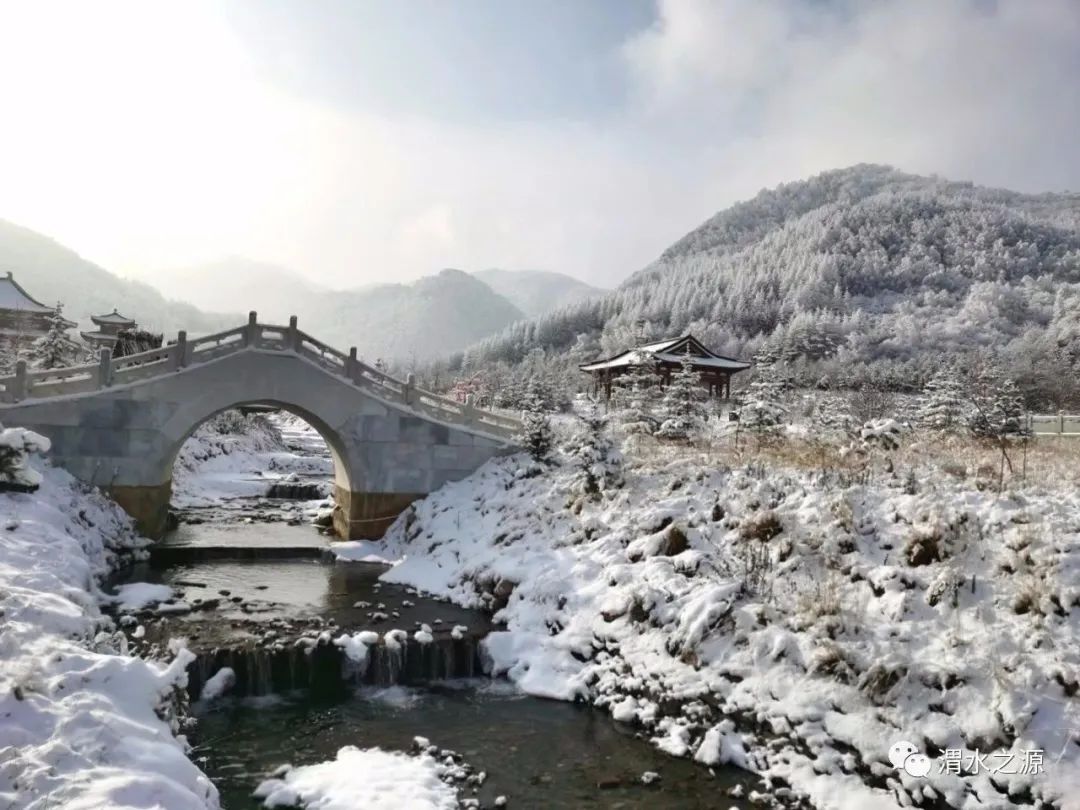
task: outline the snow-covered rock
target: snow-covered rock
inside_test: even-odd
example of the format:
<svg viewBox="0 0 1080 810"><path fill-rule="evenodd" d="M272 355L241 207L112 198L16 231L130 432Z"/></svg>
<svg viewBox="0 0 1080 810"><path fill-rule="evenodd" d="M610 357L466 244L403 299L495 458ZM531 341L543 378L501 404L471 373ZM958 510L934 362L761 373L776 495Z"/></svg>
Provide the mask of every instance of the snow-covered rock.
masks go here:
<svg viewBox="0 0 1080 810"><path fill-rule="evenodd" d="M265 780L257 788L254 795L267 807L307 807L322 810L352 810L363 807L367 810L454 810L458 807L457 790L440 779L442 767L433 757L425 753L414 755L372 748L368 749L346 746L339 750L334 760L289 769L278 778Z"/></svg>
<svg viewBox="0 0 1080 810"><path fill-rule="evenodd" d="M814 470L780 467L717 468L715 459L686 450L683 457L628 462L623 487L567 510L568 460L559 457L543 475L521 476L517 457L491 461L469 478L449 484L405 512L387 533L385 555L401 561L382 577L470 607L490 607L507 629L491 633L481 647L488 672L505 675L528 693L563 699L586 698L623 721L638 724L666 751L710 765L735 764L787 782L798 795L821 807L886 807L934 795L956 808L977 794L981 807L1061 805L1080 782L1080 700L1076 689L1080 670L1080 493L1070 485L1030 487L1006 496L980 490L927 464L913 475L856 485ZM897 738L924 745L1021 761L1027 751L1043 751L1047 761L1042 773L952 774L933 768L925 778L897 772L887 755ZM664 533L676 525L682 537L674 548L663 548ZM510 598L495 597L500 582L514 583Z"/></svg>

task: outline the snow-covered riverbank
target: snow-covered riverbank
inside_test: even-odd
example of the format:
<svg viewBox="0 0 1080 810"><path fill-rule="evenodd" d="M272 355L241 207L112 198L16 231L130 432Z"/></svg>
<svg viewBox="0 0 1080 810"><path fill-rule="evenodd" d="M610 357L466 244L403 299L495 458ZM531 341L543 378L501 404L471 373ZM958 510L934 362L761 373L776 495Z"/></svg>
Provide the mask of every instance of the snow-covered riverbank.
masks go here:
<svg viewBox="0 0 1080 810"><path fill-rule="evenodd" d="M687 451L678 457L626 466L624 486L610 489L594 502L574 493L578 471L569 458L542 474L531 474L521 456L492 462L470 478L445 487L403 514L387 534L386 556L405 559L383 578L416 586L468 606L494 606L509 629L486 642L493 666L531 694L593 701L621 721L637 725L665 750L709 764L732 762L762 773L783 804L805 796L817 807L857 809L910 804L936 807L1076 807L1080 778L1080 586L1080 496L1073 481L999 496L928 464L910 476L882 474L874 484L852 485L839 474L750 464L732 470ZM932 760L928 776L913 775L890 762L890 747L907 740Z"/></svg>
<svg viewBox="0 0 1080 810"><path fill-rule="evenodd" d="M0 803L6 808L85 810L128 808L210 809L218 807L217 790L188 758L172 710L173 691L184 684L189 653L179 650L171 662L149 661L127 656L124 638L99 610L99 582L121 558L138 553L149 542L135 534L125 513L97 492L87 490L65 472L34 461L43 478L38 492L0 494Z"/></svg>

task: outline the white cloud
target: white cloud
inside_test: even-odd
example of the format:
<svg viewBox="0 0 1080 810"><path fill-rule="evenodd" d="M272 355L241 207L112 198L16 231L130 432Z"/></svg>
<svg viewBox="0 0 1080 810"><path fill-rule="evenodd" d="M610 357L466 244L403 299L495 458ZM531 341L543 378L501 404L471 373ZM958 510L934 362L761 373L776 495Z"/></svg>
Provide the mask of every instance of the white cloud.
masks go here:
<svg viewBox="0 0 1080 810"><path fill-rule="evenodd" d="M860 161L890 162L902 168L1030 190L1080 188L1080 164L1073 143L1080 124L1080 5L1070 0L883 0L871 3L809 3L790 0L661 0L656 24L626 43L621 52L632 99L622 114L579 123L549 120L501 125L387 117L290 96L267 82L212 4L0 2L0 216L44 231L109 266L149 277L148 268L237 253L290 265L326 283L340 285L411 278L444 267L544 267L611 284L636 270L715 210L773 184Z"/></svg>

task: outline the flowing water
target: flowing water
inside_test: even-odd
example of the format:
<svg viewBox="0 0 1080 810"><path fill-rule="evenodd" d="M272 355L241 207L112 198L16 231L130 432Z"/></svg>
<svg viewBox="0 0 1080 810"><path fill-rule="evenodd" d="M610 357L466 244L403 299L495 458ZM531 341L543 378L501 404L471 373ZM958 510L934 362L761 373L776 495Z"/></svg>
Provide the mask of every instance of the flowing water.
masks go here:
<svg viewBox="0 0 1080 810"><path fill-rule="evenodd" d="M298 522L302 509L296 502L263 498L241 499L186 513L177 530L153 550L151 561L127 571L123 580L168 583L189 612L139 616L149 632L132 642L135 649L183 635L198 658L188 671L196 725L188 735L196 747L194 756L219 789L226 810L258 807L251 791L280 764L307 765L334 758L342 745L408 750L415 735L456 752L489 777L476 795L487 808L497 795L506 795L511 808L743 808L749 806L725 795L731 786L752 784L748 774L727 767L714 771L665 755L602 712L583 706L523 696L510 683L481 678L480 639L493 628L487 616L418 594L415 590L377 582L384 565L332 562L328 539ZM371 647L367 664L357 667L329 638L367 628L383 634L396 627L410 634L401 648ZM197 700L202 684L223 665L235 669L238 678L230 696L208 704ZM433 641L420 644L412 635L422 624L432 628ZM296 430L300 451L311 452L309 431ZM661 775L659 781L646 787L641 778L647 770Z"/></svg>
<svg viewBox="0 0 1080 810"><path fill-rule="evenodd" d="M423 736L439 747L452 749L489 776L476 796L489 808L497 795L506 795L511 808L742 808L748 806L725 796L725 790L745 775L721 769L716 777L690 761L671 758L614 724L604 713L585 707L521 696L505 683L473 680L438 684L422 690L399 687L359 689L344 699L323 702L301 693L274 698L221 702L199 713L196 757L206 757L200 764L220 789L227 810L258 807L250 795L254 787L281 763L304 764L333 759L338 749L346 745L407 750L414 736ZM647 770L660 774L659 782L645 787L640 778Z"/></svg>

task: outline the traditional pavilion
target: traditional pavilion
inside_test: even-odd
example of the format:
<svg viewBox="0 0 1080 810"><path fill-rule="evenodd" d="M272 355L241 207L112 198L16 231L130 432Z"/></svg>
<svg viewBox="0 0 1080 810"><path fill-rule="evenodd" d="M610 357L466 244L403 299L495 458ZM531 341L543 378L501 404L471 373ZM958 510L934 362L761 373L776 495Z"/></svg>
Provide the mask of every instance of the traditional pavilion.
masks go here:
<svg viewBox="0 0 1080 810"><path fill-rule="evenodd" d="M110 313L91 317L91 321L99 328L91 332L81 332L82 338L96 351L102 348L114 349L121 332L133 330L137 327L135 321L122 315L115 309Z"/></svg>
<svg viewBox="0 0 1080 810"><path fill-rule="evenodd" d="M630 371L644 367L656 374L662 388L669 383L672 375L680 369L686 356L690 356L693 370L698 373L711 396L720 399L730 399L730 379L733 374L751 367L750 363L717 354L708 349L690 333L680 337L637 346L613 357L578 366L582 370L593 376L595 394L603 390L606 400L611 398L613 380Z"/></svg>
<svg viewBox="0 0 1080 810"><path fill-rule="evenodd" d="M55 308L45 305L31 296L14 280L12 272L8 271L5 276L0 276L0 344L6 347L16 343L28 344L43 336L49 331ZM65 320L65 328L70 329L77 325L73 322Z"/></svg>

